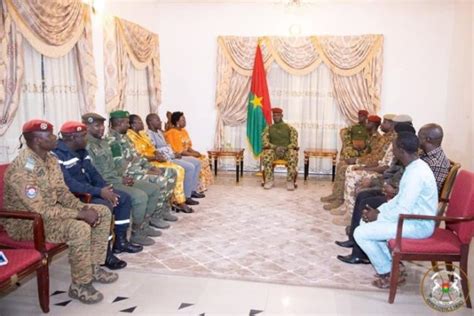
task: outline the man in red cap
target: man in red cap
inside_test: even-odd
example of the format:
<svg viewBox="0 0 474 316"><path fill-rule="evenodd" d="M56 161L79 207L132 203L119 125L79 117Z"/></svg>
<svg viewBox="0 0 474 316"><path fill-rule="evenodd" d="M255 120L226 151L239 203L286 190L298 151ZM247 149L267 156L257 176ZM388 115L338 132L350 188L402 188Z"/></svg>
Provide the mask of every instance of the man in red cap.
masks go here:
<svg viewBox="0 0 474 316"><path fill-rule="evenodd" d="M135 253L140 251L144 248L138 245L134 245L127 240L127 231L130 221L130 211L132 207L131 197L125 192L114 189L111 184L107 184L96 168L92 165L90 156L88 152L85 148L87 143L87 126L81 122L69 121L62 125L60 130L61 134L61 138L53 152L56 155L64 176L65 183L73 193L89 193L92 197L91 203L104 205L108 207L113 214L115 219L114 224L115 240L112 246L112 236L110 236L110 240L106 258L105 266L112 270L120 269L125 267L127 263L116 257L113 253L119 253L124 252Z"/></svg>
<svg viewBox="0 0 474 316"><path fill-rule="evenodd" d="M103 299L103 295L93 287L92 281L103 283L112 283L118 279L118 275L107 271L99 266L105 261L111 218L111 214L107 207L100 205L88 205L83 203L72 194L64 182L63 175L55 157L50 151L56 147L57 139L53 133L53 126L48 122L41 120L32 120L23 125L23 136L27 145L12 162L7 169L4 180L5 184L4 205L6 209L24 210L39 213L43 216L46 241L54 243L67 243L69 247L69 260L71 267L72 284L69 289L69 296L87 304L97 303ZM11 237L17 240L29 240L33 239L31 223L16 219L4 219L2 223Z"/></svg>
<svg viewBox="0 0 474 316"><path fill-rule="evenodd" d="M262 134L263 142L263 146L262 161L264 169L264 176L265 178L264 189L271 189L273 186L274 177L273 170L273 161L277 159L282 159L288 161L287 172L287 190L291 191L295 189L295 181L297 172L298 154L298 134L295 128L292 127L288 124L283 122L282 117L283 119L282 109L278 108L272 108L272 112L274 124L268 127L266 127Z"/></svg>

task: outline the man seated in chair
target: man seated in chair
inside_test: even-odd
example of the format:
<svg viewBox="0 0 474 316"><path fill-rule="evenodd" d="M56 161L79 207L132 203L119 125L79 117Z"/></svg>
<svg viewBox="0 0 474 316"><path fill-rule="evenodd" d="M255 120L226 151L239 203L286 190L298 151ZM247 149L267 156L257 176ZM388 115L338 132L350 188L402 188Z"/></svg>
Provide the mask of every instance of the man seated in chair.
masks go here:
<svg viewBox="0 0 474 316"><path fill-rule="evenodd" d="M274 177L273 170L273 162L278 159L281 159L287 161L287 190L291 191L295 189L295 180L297 173L298 151L297 152L298 142L298 135L296 129L283 122L282 117L283 119L282 109L278 108L272 108L272 111L274 124L266 128L265 129L262 134L263 146L262 161L264 169L264 189L271 189L273 186Z"/></svg>
<svg viewBox="0 0 474 316"><path fill-rule="evenodd" d="M22 134L27 144L27 148L22 149L7 169L4 179L5 184L4 201L5 208L15 210L23 210L41 214L44 222L45 241L55 243L67 243L72 282L69 288L68 295L72 298L76 299L83 303L90 304L98 303L103 299L103 295L93 286L92 282L105 283L112 283L118 279L118 274L108 271L99 265L105 263L111 219L111 214L107 206L92 204L84 204L70 192L64 181L62 172L56 158L51 152L57 146L57 139L53 132L53 125L47 121L39 120L30 120L23 125ZM8 234L15 240L33 240L33 229L31 223L15 219L7 219L2 221Z"/></svg>
<svg viewBox="0 0 474 316"><path fill-rule="evenodd" d="M438 200L438 192L435 178L428 164L418 158L419 141L417 136L412 133L400 132L393 144L393 154L406 167L400 182L399 192L394 198L375 209L368 205L362 216L363 223L355 229L354 236L355 241L368 256L377 273L377 278L371 283L378 288L390 288L390 275L392 264L392 258L387 245L388 240L395 238L397 230L397 223L400 214L436 215ZM435 225L435 221L417 220L408 220L404 222L402 237L414 239L423 239L432 235ZM404 281L404 276L400 273L399 284Z"/></svg>

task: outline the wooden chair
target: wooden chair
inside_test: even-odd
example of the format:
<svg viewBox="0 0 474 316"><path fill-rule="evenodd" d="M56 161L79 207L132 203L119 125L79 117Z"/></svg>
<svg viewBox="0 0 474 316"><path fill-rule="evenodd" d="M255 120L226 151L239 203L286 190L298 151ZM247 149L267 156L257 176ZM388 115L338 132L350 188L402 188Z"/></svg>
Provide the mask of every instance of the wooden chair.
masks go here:
<svg viewBox="0 0 474 316"><path fill-rule="evenodd" d="M49 276L47 252L45 245L44 229L43 222L41 215L36 213L23 211L8 211L0 209L0 218L10 218L33 221L33 227L34 241L32 241L34 248L4 249L0 247L8 259L8 264L0 267L0 292L14 286L20 281L32 273L36 271L37 279L38 295L41 308L44 313L49 313Z"/></svg>
<svg viewBox="0 0 474 316"><path fill-rule="evenodd" d="M7 248L33 249L34 249L34 241L18 241L11 238L4 229L0 223L0 247ZM48 259L49 263L53 257L67 249L67 245L64 243L53 243L45 242L45 246L43 255ZM5 174L8 164L2 164L0 167L0 209L3 209L4 178ZM86 200L88 197L90 202L90 194L87 198L86 194L84 197ZM20 212L23 213L23 211Z"/></svg>
<svg viewBox="0 0 474 316"><path fill-rule="evenodd" d="M443 216L444 213L449 202L450 195L456 178L458 172L461 166L460 164L450 160L450 167L449 172L444 182L440 193L438 207L437 216ZM436 223L439 225L439 222Z"/></svg>
<svg viewBox="0 0 474 316"><path fill-rule="evenodd" d="M471 240L474 235L474 173L463 170L457 175L447 209L446 216L433 216L410 214L401 214L399 218L398 223L396 238L389 241L388 244L392 252L392 265L390 285L389 303L393 303L395 298L399 273L399 264L400 260L429 261L434 262L443 261L449 264L453 262L459 262L461 270L467 275L461 274L461 283L467 307L472 308L469 292L467 276L468 274L468 257L470 244ZM444 221L446 224L446 228L441 228L437 227L431 237L424 239L412 239L402 238L403 221L412 219L421 220L427 220Z"/></svg>
<svg viewBox="0 0 474 316"><path fill-rule="evenodd" d="M286 168L288 168L288 161L281 159L276 159L278 160L274 160L272 164L272 171L274 171L274 168L277 166L282 166ZM262 170L262 181L261 185L264 186L265 180L265 170ZM297 182L296 184L298 173L297 171L294 177L295 188L297 188ZM299 147L298 147L293 150L299 151Z"/></svg>

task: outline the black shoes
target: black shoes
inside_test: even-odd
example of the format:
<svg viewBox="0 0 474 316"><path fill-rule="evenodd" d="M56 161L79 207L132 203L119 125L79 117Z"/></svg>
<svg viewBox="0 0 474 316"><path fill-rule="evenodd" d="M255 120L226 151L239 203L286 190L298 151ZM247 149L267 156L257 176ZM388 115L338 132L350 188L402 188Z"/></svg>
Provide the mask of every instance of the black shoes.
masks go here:
<svg viewBox="0 0 474 316"><path fill-rule="evenodd" d="M114 254L118 254L123 252L132 253L137 253L142 251L143 250L143 246L129 242L126 238L124 233L122 237L117 235L115 237L115 241L113 245L113 252Z"/></svg>
<svg viewBox="0 0 474 316"><path fill-rule="evenodd" d="M346 240L348 241L335 241L336 245L337 245L341 247L348 248L352 248L354 245L354 241L350 240Z"/></svg>
<svg viewBox="0 0 474 316"><path fill-rule="evenodd" d="M185 204L181 205L173 205L173 210L177 212L189 213L193 213L194 211L193 209Z"/></svg>
<svg viewBox="0 0 474 316"><path fill-rule="evenodd" d="M354 257L351 255L344 256L340 255L338 255L337 258L338 259L343 262L351 264L370 264L370 262L368 259L362 258Z"/></svg>
<svg viewBox="0 0 474 316"><path fill-rule="evenodd" d="M104 266L111 270L116 270L125 268L127 265L127 263L125 261L121 260L117 257L111 253L110 252L107 256Z"/></svg>
<svg viewBox="0 0 474 316"><path fill-rule="evenodd" d="M185 202L185 204L190 205L198 205L199 203L200 202L196 201L191 198L187 198Z"/></svg>
<svg viewBox="0 0 474 316"><path fill-rule="evenodd" d="M203 198L206 196L202 193L199 193L195 191L193 191L191 195L192 198L199 198L197 199L201 198Z"/></svg>

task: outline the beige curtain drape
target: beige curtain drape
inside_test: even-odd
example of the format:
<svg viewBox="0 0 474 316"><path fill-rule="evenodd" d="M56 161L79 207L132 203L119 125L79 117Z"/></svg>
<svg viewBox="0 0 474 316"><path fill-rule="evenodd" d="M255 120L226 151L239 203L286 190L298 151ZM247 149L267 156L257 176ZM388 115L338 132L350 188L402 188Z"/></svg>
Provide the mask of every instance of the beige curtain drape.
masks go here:
<svg viewBox="0 0 474 316"><path fill-rule="evenodd" d="M217 75L217 86L216 97L217 117L215 139L215 147L221 146L225 126L237 126L246 121L246 101L249 90L256 45L260 42L266 70L271 63L275 62L283 69L293 75L306 75L312 72L322 63L328 66L333 74L333 86L335 98L340 110L348 121L355 122L357 118L357 110L365 109L372 113L376 113L380 107L380 96L383 60L382 55L383 35L363 35L359 36L320 36L298 37L248 37L222 36L218 38Z"/></svg>
<svg viewBox="0 0 474 316"><path fill-rule="evenodd" d="M151 32L134 23L115 17L109 17L105 19L104 28L104 51L105 73L106 104L108 112L117 109L123 109L125 105L125 92L127 84L127 76L130 65L139 70L145 69L147 73L147 82L150 99L150 112L156 112L161 102L161 81L159 47L159 40L158 35Z"/></svg>
<svg viewBox="0 0 474 316"><path fill-rule="evenodd" d="M4 0L1 7L2 21L0 32L0 123L0 135L4 134L12 120L18 107L20 94L18 90L23 76L23 68L22 37L26 39L35 50L46 57L57 58L67 55L72 49L76 50L78 72L84 100L81 112L92 111L95 107L95 96L97 85L92 47L90 8L78 0L54 0L42 1Z"/></svg>

